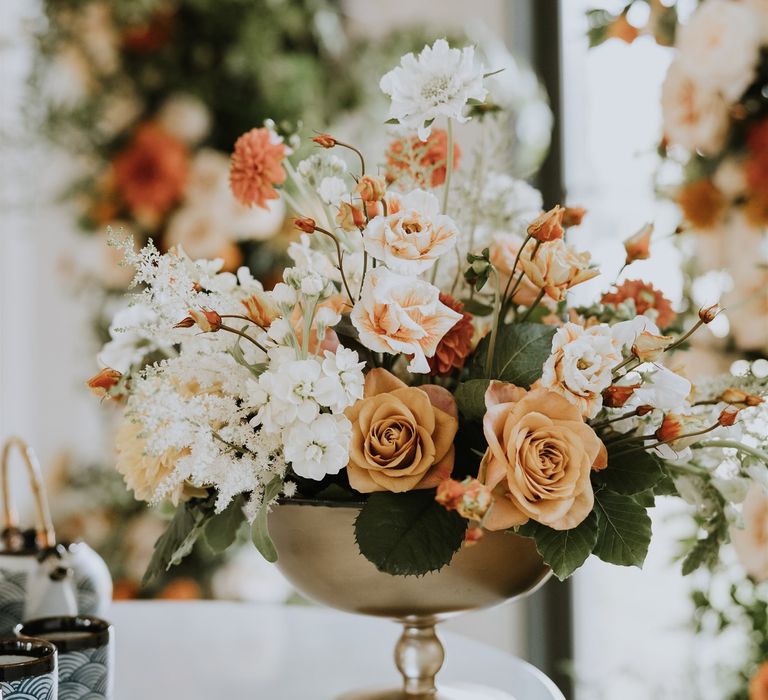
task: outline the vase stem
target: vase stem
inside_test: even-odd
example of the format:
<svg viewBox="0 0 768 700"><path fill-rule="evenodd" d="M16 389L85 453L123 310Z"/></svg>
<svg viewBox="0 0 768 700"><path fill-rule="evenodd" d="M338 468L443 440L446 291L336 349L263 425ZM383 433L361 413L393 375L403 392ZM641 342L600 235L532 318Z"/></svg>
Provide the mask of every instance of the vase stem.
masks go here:
<svg viewBox="0 0 768 700"><path fill-rule="evenodd" d="M407 698L430 698L436 695L435 677L441 668L445 657L444 649L435 631L435 620L430 618L424 619L415 618L403 621L404 629L395 649L395 662L404 679L404 692Z"/></svg>

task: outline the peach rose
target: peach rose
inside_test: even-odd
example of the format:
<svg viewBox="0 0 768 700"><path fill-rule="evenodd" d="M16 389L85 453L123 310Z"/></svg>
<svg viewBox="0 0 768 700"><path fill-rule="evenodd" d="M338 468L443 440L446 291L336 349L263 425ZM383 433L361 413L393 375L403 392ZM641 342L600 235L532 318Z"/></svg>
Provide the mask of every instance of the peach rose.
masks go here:
<svg viewBox="0 0 768 700"><path fill-rule="evenodd" d="M372 217L363 233L365 250L376 259L381 261L391 269L401 274L416 275L432 267L439 258L454 248L459 231L455 223L450 217L440 213L439 200L431 193L421 190L415 190L399 198L396 210L388 209L388 214Z"/></svg>
<svg viewBox="0 0 768 700"><path fill-rule="evenodd" d="M380 266L369 272L360 298L351 312L351 321L359 333L360 341L364 346L376 352L413 355L407 370L423 374L429 372L428 358L434 355L440 341L455 324L462 319L462 315L439 301L439 289L424 281L396 274Z"/></svg>
<svg viewBox="0 0 768 700"><path fill-rule="evenodd" d="M768 581L768 496L760 485L756 484L751 486L743 505L742 512L745 528L731 527L731 538L740 561L745 571L753 578L759 582Z"/></svg>
<svg viewBox="0 0 768 700"><path fill-rule="evenodd" d="M490 260L499 273L502 290L508 284L518 252L523 242L522 238L514 234L505 233L495 235L490 246ZM526 277L524 276L513 297L513 302L527 306L532 306L540 290ZM518 263L515 273L516 279L524 268Z"/></svg>
<svg viewBox="0 0 768 700"><path fill-rule="evenodd" d="M548 296L556 301L561 301L565 298L567 290L598 275L599 271L595 268L590 267L590 254L586 252L578 253L561 239L557 239L542 244L537 248L525 249L520 262L530 282L539 289L543 289Z"/></svg>
<svg viewBox="0 0 768 700"><path fill-rule="evenodd" d="M607 451L595 432L583 421L578 408L556 393L540 388L528 391L511 384L492 381L485 395L487 411L483 420L484 433L489 445L480 467L478 479L493 490L495 501L483 524L490 530L501 530L524 523L531 519L557 530L571 529L580 524L593 509L594 498L590 480L590 471L607 465Z"/></svg>
<svg viewBox="0 0 768 700"><path fill-rule="evenodd" d="M448 390L436 385L409 387L383 368L375 368L366 375L364 398L346 410L345 414L352 424L352 439L347 472L350 484L356 490L363 493L380 491L403 492L415 489L431 488L450 476L454 463L454 449L453 440L458 429L457 408L453 397Z"/></svg>

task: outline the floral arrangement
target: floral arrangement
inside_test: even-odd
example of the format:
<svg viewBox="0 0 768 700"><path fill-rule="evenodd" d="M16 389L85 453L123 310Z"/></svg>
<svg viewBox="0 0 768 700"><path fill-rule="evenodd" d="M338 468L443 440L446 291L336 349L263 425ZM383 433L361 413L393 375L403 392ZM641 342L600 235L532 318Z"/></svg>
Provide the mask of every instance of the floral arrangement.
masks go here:
<svg viewBox="0 0 768 700"><path fill-rule="evenodd" d="M302 235L287 251L293 263L270 291L245 270L222 272L223 261L192 260L179 246L162 255L151 242L137 253L130 238L115 236L135 274L132 316L121 328L144 356L158 352L164 359L124 372L105 366L88 384L100 395L125 402L125 415L117 436L118 468L137 498L151 502L169 500L178 506L169 528L157 542L149 576L181 560L200 536L216 550L226 549L246 521L256 546L269 561L278 557L267 528L269 509L282 500L338 501L361 508L355 526L360 553L389 575L418 575L445 567L460 546L470 546L488 530L514 530L532 539L557 576L565 579L592 554L617 565L642 565L652 536L648 512L659 495L678 495L694 475L703 497L718 493L683 566L690 571L714 557L728 533L714 527L730 505L730 482L750 476L743 464L724 474L714 467L735 452L751 456L765 469L763 452L738 437L740 418L764 402L762 395L724 382L698 387L662 363L696 331L716 318L718 307L702 308L695 324L677 337L661 332L673 316L668 300L643 282L621 285L588 308L569 303L569 290L599 276L588 251L568 240L586 212L558 205L544 212L541 195L525 183L483 168L463 167L464 152L454 138L460 124L493 111L484 85L489 75L471 47L457 49L440 39L384 75L379 86L390 99L391 142L374 176L359 148L323 132L312 137L319 150L294 165L297 137L268 124L244 133L236 143L230 167L231 190L243 205L263 206L282 194ZM625 241L626 266L650 256L653 230L649 225Z"/></svg>

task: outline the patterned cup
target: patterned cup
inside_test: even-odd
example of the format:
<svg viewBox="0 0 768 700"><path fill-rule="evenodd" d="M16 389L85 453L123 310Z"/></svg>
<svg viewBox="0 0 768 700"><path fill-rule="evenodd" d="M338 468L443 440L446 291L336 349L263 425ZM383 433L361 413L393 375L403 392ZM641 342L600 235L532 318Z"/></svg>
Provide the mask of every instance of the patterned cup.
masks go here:
<svg viewBox="0 0 768 700"><path fill-rule="evenodd" d="M42 639L27 638L21 639L5 638L0 640L0 699L5 700L57 700L57 651L54 645Z"/></svg>
<svg viewBox="0 0 768 700"><path fill-rule="evenodd" d="M74 617L62 616L42 618L25 622L16 626L16 634L21 639L28 637L41 638L55 645L58 650L58 700L111 700L113 696L114 676L114 657L113 628L109 623L99 618L80 616Z"/></svg>

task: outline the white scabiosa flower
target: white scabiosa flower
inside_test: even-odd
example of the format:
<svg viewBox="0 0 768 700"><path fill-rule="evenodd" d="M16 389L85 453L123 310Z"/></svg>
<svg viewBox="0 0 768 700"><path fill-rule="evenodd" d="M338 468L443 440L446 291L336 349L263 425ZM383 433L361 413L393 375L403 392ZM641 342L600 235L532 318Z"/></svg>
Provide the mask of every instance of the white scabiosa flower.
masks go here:
<svg viewBox="0 0 768 700"><path fill-rule="evenodd" d="M318 194L323 202L332 206L338 207L342 200L349 198L349 191L343 179L334 176L323 178L317 189Z"/></svg>
<svg viewBox="0 0 768 700"><path fill-rule="evenodd" d="M284 455L296 474L305 478L319 480L328 475L339 473L347 465L349 445L351 438L351 425L348 419L342 415L320 414L309 425L296 423L287 428L284 435Z"/></svg>
<svg viewBox="0 0 768 700"><path fill-rule="evenodd" d="M464 115L469 99L484 101L487 91L483 85L484 68L475 60L474 47L467 47L461 50L450 48L445 39L439 39L431 47L426 45L418 56L409 53L402 57L400 65L383 76L380 82L380 89L391 98L390 117L396 119L405 127L418 130L418 137L425 142L430 135L432 120L442 116L464 122L469 118Z"/></svg>

